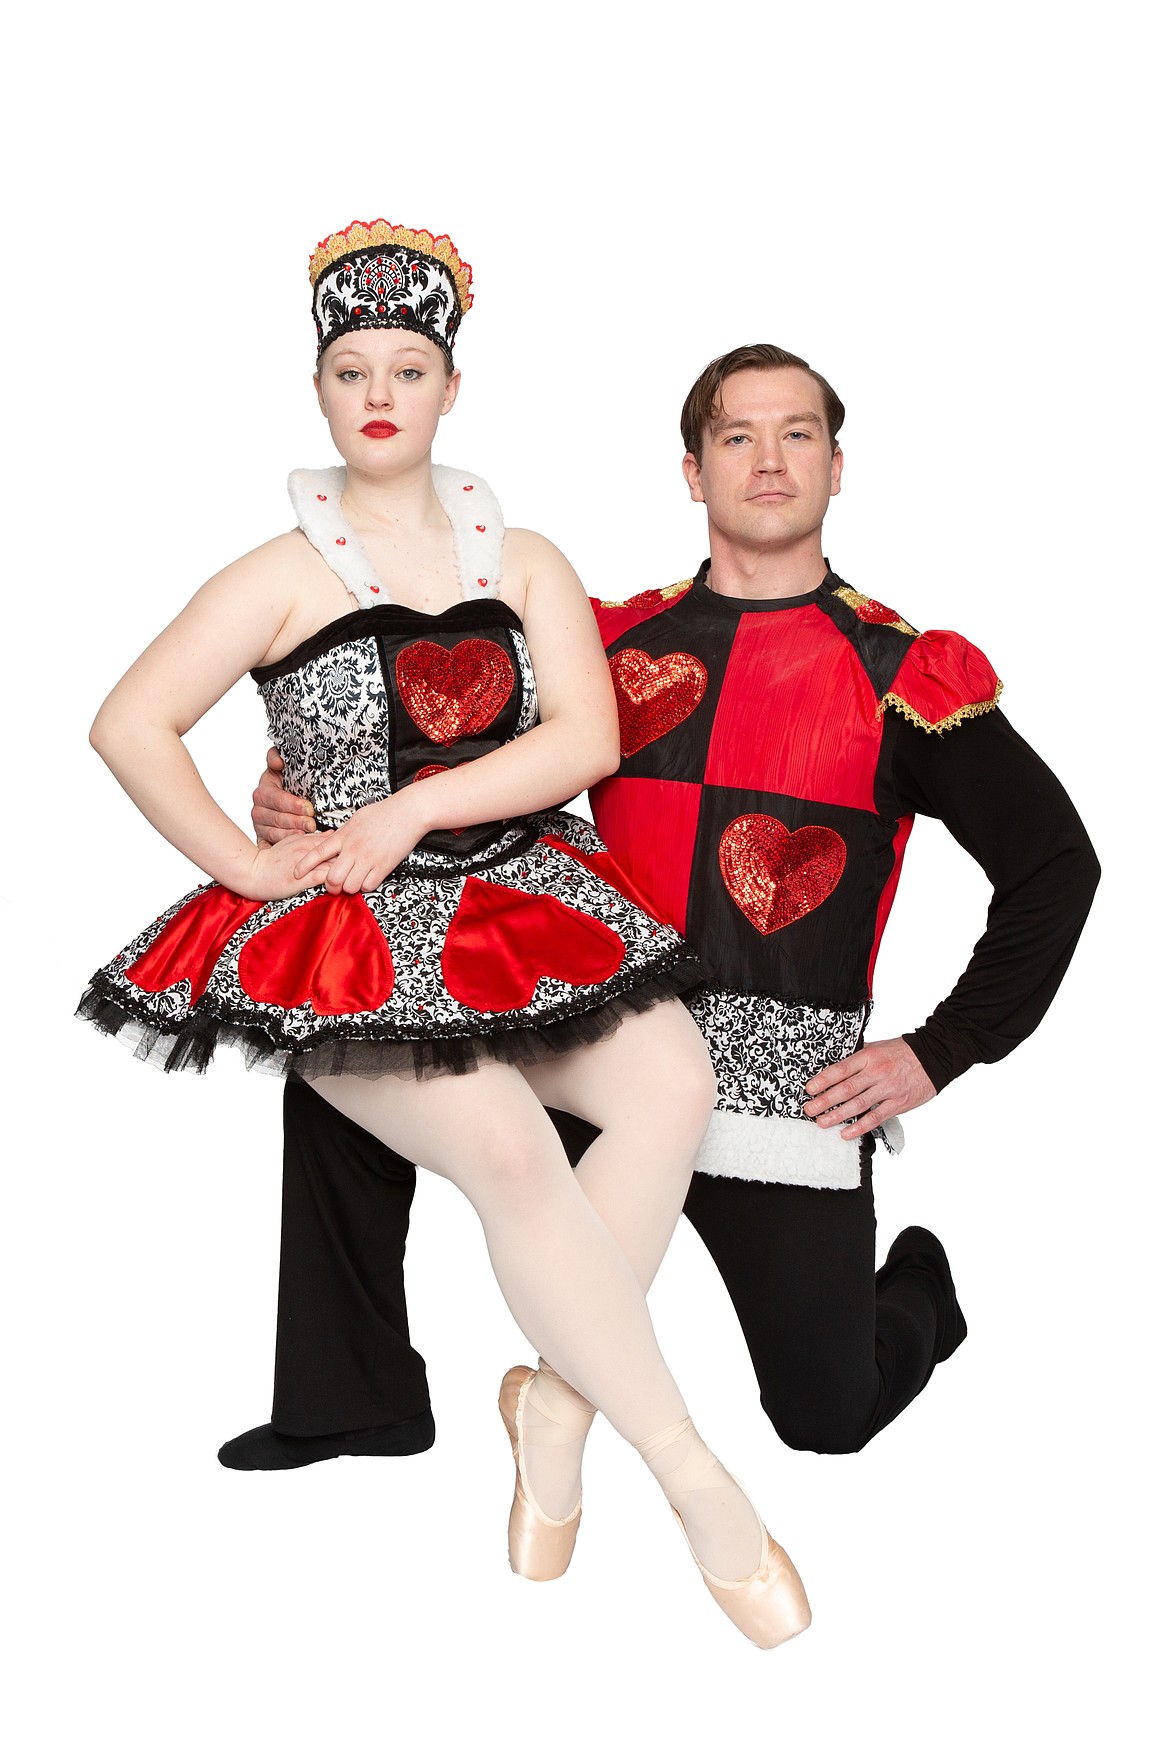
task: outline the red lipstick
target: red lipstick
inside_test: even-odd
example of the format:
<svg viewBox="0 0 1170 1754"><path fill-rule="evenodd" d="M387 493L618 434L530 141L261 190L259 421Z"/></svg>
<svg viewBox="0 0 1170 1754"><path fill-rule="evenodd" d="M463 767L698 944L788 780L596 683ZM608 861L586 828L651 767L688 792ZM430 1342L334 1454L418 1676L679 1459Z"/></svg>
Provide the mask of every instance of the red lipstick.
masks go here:
<svg viewBox="0 0 1170 1754"><path fill-rule="evenodd" d="M375 420L367 423L361 430L365 436L377 439L393 437L400 430L391 422Z"/></svg>

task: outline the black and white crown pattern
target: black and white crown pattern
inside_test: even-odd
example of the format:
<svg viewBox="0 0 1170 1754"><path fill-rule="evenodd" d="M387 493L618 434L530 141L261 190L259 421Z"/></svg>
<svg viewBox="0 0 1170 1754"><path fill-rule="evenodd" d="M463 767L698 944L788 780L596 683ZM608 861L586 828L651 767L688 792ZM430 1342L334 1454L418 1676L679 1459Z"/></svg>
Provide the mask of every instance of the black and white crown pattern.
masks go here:
<svg viewBox="0 0 1170 1754"><path fill-rule="evenodd" d="M370 328L403 328L412 330L437 343L449 360L463 311L453 275L442 261L401 244L354 251L328 266L314 285L313 311L318 337L318 355L343 333Z"/></svg>

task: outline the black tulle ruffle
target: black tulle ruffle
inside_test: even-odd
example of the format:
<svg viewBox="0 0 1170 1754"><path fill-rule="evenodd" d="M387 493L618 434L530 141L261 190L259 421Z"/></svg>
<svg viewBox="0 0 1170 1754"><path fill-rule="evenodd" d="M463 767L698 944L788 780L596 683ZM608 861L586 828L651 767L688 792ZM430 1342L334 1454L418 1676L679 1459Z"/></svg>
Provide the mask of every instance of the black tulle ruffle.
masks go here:
<svg viewBox="0 0 1170 1754"><path fill-rule="evenodd" d="M629 988L614 992L601 1004L536 1025L495 1029L482 1034L400 1039L348 1036L341 1034L302 1050L291 1049L254 1022L236 1021L197 1011L171 1032L133 1012L122 997L102 990L95 980L83 996L75 1014L110 1036L136 1033L135 1055L168 1071L205 1071L218 1047L225 1044L241 1050L248 1068L310 1079L341 1073L371 1078L389 1075L416 1079L470 1073L489 1061L527 1067L611 1036L626 1016L644 1013L662 1001L692 990L705 980L700 963L684 949L666 963L640 975Z"/></svg>

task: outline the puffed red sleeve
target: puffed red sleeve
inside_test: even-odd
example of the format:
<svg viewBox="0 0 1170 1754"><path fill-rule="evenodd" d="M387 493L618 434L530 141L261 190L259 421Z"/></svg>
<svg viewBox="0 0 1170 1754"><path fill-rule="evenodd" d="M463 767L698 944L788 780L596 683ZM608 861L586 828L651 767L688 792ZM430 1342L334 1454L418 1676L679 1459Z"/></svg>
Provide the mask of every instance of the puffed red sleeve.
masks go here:
<svg viewBox="0 0 1170 1754"><path fill-rule="evenodd" d="M928 630L915 638L881 702L882 711L893 709L920 729L929 732L948 731L969 719L991 712L996 706L1003 686L984 653L960 634L946 630Z"/></svg>

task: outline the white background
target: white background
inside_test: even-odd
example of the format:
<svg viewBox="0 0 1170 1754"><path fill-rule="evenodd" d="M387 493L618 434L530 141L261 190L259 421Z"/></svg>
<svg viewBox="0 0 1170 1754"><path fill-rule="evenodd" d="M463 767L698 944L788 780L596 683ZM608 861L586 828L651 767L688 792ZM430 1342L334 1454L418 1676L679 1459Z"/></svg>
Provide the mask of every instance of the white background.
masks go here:
<svg viewBox="0 0 1170 1754"><path fill-rule="evenodd" d="M18 1748L150 1750L381 1747L951 1749L1147 1748L1160 1578L1153 1488L1162 1294L1161 986L1152 931L1162 924L1160 693L1162 338L1154 291L1153 48L1132 5L621 7L603 1L576 13L543 6L94 8L63 4L19 26L7 123L9 491L8 827L3 897L9 1000L9 1436ZM218 1443L268 1415L279 1221L279 1085L218 1062L207 1079L162 1079L69 1018L86 977L195 875L145 827L84 741L104 691L205 575L288 524L285 472L334 459L310 392L309 251L331 229L374 216L449 233L474 266L477 300L458 344L465 386L435 454L488 475L513 523L535 525L565 548L592 591L612 597L691 574L706 548L679 475L678 406L708 358L744 340L773 339L825 370L847 403L845 482L825 539L836 570L919 625L957 626L988 651L1006 681L1005 710L1069 785L1101 852L1107 877L1075 964L1041 1032L1004 1065L976 1070L908 1123L908 1152L878 1165L879 1247L911 1221L946 1239L972 1336L905 1415L856 1458L787 1452L760 1411L744 1345L716 1271L684 1224L652 1298L659 1334L702 1428L741 1476L803 1572L816 1614L810 1634L768 1656L744 1643L708 1601L654 1485L607 1429L592 1443L578 1558L557 1586L514 1580L503 1547L512 1468L493 1398L503 1369L528 1355L491 1280L476 1221L446 1184L420 1186L408 1264L413 1334L429 1362L440 1441L427 1456L242 1476L218 1467ZM980 929L988 886L940 829L918 826L879 972L877 1032L913 1027L949 988ZM242 820L266 744L259 704L247 682L191 738L211 785Z"/></svg>

